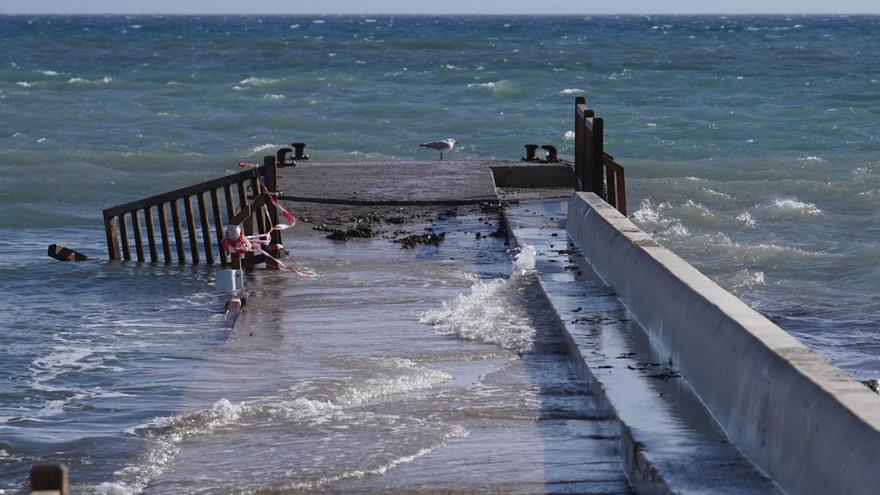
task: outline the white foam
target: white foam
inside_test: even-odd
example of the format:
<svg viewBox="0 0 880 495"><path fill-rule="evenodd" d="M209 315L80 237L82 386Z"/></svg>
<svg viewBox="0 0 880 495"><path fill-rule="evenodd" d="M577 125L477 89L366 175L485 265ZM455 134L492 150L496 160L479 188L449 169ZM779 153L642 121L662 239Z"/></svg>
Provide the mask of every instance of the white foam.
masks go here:
<svg viewBox="0 0 880 495"><path fill-rule="evenodd" d="M145 434L154 440L154 445L140 465L127 467L115 473L115 480L96 486L96 492L104 494L121 494L140 493L146 485L164 471L178 453L180 443L190 439L208 435L217 430L232 427L251 418L282 417L308 421L317 424L333 421L337 422L353 418L364 413L348 413L347 409L356 408L381 397L430 388L453 378L447 373L422 366L412 360L400 358L367 357L358 359L369 362L368 368L376 372L362 379L353 378L342 388L328 398L314 399L303 396L288 398L270 397L234 402L224 398L217 401L207 408L190 413L158 418L125 431L130 434Z"/></svg>
<svg viewBox="0 0 880 495"><path fill-rule="evenodd" d="M783 212L795 212L802 213L807 215L814 216L822 214L822 210L812 203L807 203L800 201L795 198L778 198L773 200L772 207Z"/></svg>
<svg viewBox="0 0 880 495"><path fill-rule="evenodd" d="M575 88L567 88L560 91L559 92L560 95L584 94L586 92L584 90Z"/></svg>
<svg viewBox="0 0 880 495"><path fill-rule="evenodd" d="M285 95L281 94L266 94L263 96L263 100L276 101L288 99Z"/></svg>
<svg viewBox="0 0 880 495"><path fill-rule="evenodd" d="M20 81L15 83L17 84L15 85L21 86L19 87L29 88L34 86L34 83Z"/></svg>
<svg viewBox="0 0 880 495"><path fill-rule="evenodd" d="M563 137L563 140L568 141L574 141L576 136L575 135L574 131L569 130L564 133L562 137Z"/></svg>
<svg viewBox="0 0 880 495"><path fill-rule="evenodd" d="M521 288L532 282L536 258L536 250L531 246L525 246L517 256L509 279L496 279L488 281L479 281L472 286L469 293L459 295L454 301L444 301L442 307L419 315L419 322L433 326L437 332L446 335L454 335L464 339L499 345L505 348L522 352L528 351L531 347L535 332L530 320L518 304L516 298Z"/></svg>
<svg viewBox="0 0 880 495"><path fill-rule="evenodd" d="M756 222L752 215L748 212L743 212L735 218L743 223L747 227L754 227L756 224Z"/></svg>
<svg viewBox="0 0 880 495"><path fill-rule="evenodd" d="M240 81L239 84L250 86L261 86L275 84L280 80L276 79L263 77L252 77L247 78Z"/></svg>
<svg viewBox="0 0 880 495"><path fill-rule="evenodd" d="M110 76L104 76L103 78L96 80L90 80L79 77L70 78L67 82L71 84L107 84L112 82L113 78Z"/></svg>
<svg viewBox="0 0 880 495"><path fill-rule="evenodd" d="M660 219L660 215L658 210L653 204L650 199L643 199L640 204L639 208L631 215L636 222L645 223L659 223Z"/></svg>

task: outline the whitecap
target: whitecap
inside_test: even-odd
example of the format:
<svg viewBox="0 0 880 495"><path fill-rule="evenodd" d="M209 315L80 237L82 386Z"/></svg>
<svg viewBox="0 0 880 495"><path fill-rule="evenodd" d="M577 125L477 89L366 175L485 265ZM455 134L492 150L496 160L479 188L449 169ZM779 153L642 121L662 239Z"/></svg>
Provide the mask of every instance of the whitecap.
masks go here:
<svg viewBox="0 0 880 495"><path fill-rule="evenodd" d="M574 88L565 88L567 89L560 90L558 94L563 95L585 94L585 90Z"/></svg>
<svg viewBox="0 0 880 495"><path fill-rule="evenodd" d="M266 94L263 96L263 100L267 100L274 101L283 100L287 98L285 95L281 94Z"/></svg>
<svg viewBox="0 0 880 495"><path fill-rule="evenodd" d="M743 212L735 218L741 222L747 227L753 227L756 225L756 221L753 217L749 212Z"/></svg>
<svg viewBox="0 0 880 495"><path fill-rule="evenodd" d="M658 210L649 199L643 199L640 204L639 208L632 214L632 217L635 221L643 223L659 223L660 215Z"/></svg>
<svg viewBox="0 0 880 495"><path fill-rule="evenodd" d="M817 207L814 203L807 203L800 201L795 198L778 198L773 200L772 207L783 212L797 212L812 216L814 216L822 214L822 210Z"/></svg>
<svg viewBox="0 0 880 495"><path fill-rule="evenodd" d="M326 21L322 19L317 19L312 21L313 24L324 24Z"/></svg>
<svg viewBox="0 0 880 495"><path fill-rule="evenodd" d="M489 344L495 344L507 349L525 352L531 349L536 330L528 317L520 307L516 297L521 297L522 290L534 281L534 271L536 252L532 246L525 246L517 256L510 278L476 282L470 289L469 293L461 294L453 301L444 301L442 307L418 315L420 323L430 325L439 333Z"/></svg>
<svg viewBox="0 0 880 495"><path fill-rule="evenodd" d="M574 131L569 130L564 133L562 137L563 137L563 140L568 141L574 141L576 136L575 135Z"/></svg>
<svg viewBox="0 0 880 495"><path fill-rule="evenodd" d="M300 24L294 24L289 26L290 29L296 29L300 27Z"/></svg>
<svg viewBox="0 0 880 495"><path fill-rule="evenodd" d="M34 86L34 83L20 81L15 83L17 84L15 85L21 86L19 87L29 88Z"/></svg>
<svg viewBox="0 0 880 495"><path fill-rule="evenodd" d="M278 79L269 78L261 77L249 77L240 81L239 80L239 84L251 86L255 86L268 85L273 84L278 82Z"/></svg>
<svg viewBox="0 0 880 495"><path fill-rule="evenodd" d="M60 75L60 73L52 70L42 70L38 72L40 73L47 76L56 76Z"/></svg>

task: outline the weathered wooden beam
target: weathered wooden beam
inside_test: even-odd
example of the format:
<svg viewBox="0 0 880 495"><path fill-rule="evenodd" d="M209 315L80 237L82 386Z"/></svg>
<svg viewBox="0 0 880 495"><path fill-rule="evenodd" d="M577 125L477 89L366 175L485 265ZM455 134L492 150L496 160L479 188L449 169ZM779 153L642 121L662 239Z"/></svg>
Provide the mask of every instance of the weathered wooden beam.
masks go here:
<svg viewBox="0 0 880 495"><path fill-rule="evenodd" d="M198 241L196 233L196 229L192 199L190 195L183 198L184 209L187 225L187 229L190 248L190 252L193 264L200 264L200 258Z"/></svg>
<svg viewBox="0 0 880 495"><path fill-rule="evenodd" d="M118 239L118 226L116 217L104 215L105 231L107 242L109 259L112 261L116 261L120 260L120 249Z"/></svg>
<svg viewBox="0 0 880 495"><path fill-rule="evenodd" d="M247 217L240 221L232 223L241 225L244 233L247 236L253 235L253 213L255 212L250 210L248 204L248 199L246 194L244 182L238 182L237 187L240 205L242 211L247 210L249 213ZM252 260L253 254L249 252L245 254L245 258L242 262L243 267L248 267L252 266Z"/></svg>
<svg viewBox="0 0 880 495"><path fill-rule="evenodd" d="M36 492L51 493L59 495L69 495L69 485L68 472L65 466L58 464L37 464L32 467L30 471L30 493Z"/></svg>
<svg viewBox="0 0 880 495"><path fill-rule="evenodd" d="M169 263L172 261L171 254L166 211L164 202L156 206L158 210L158 217L160 225L160 232L163 250L163 258L165 263Z"/></svg>
<svg viewBox="0 0 880 495"><path fill-rule="evenodd" d="M127 261L131 260L131 256L129 242L126 220L125 219L125 214L117 215L117 224L119 228L121 245L122 245L122 249L123 259Z"/></svg>
<svg viewBox="0 0 880 495"><path fill-rule="evenodd" d="M252 220L252 216L267 202L264 196L258 196L250 203L245 205L229 222L230 225L241 225L241 224Z"/></svg>
<svg viewBox="0 0 880 495"><path fill-rule="evenodd" d="M163 193L139 200L112 207L104 210L105 215L111 215L115 216L129 212L135 209L141 209L189 196L227 185L238 183L252 176L253 170L249 169L241 172L172 191Z"/></svg>
<svg viewBox="0 0 880 495"><path fill-rule="evenodd" d="M203 247L206 263L212 265L214 264L214 257L212 249L211 229L209 221L204 193L198 193L197 198L200 221L202 231Z"/></svg>
<svg viewBox="0 0 880 495"><path fill-rule="evenodd" d="M182 231L179 213L177 206L177 201L175 200L169 202L172 214L172 226L174 232L178 263L186 263L185 250L184 248Z"/></svg>
<svg viewBox="0 0 880 495"><path fill-rule="evenodd" d="M277 168L278 164L275 156L268 155L264 157L264 164L261 170L268 192L278 192L277 179ZM266 205L266 210L268 214L271 226L278 225L279 221L278 216L278 210L270 200ZM281 232L277 230L271 230L270 241L272 245L282 245ZM276 249L270 248L266 251L275 258L278 259L285 254ZM278 264L270 259L266 261L268 269L279 269Z"/></svg>
<svg viewBox="0 0 880 495"><path fill-rule="evenodd" d="M138 210L131 211L132 227L134 233L136 254L138 262L144 262L145 260L141 227L140 218L138 214Z"/></svg>
<svg viewBox="0 0 880 495"><path fill-rule="evenodd" d="M76 251L59 244L51 244L48 248L48 256L60 261L84 261L88 259L87 256Z"/></svg>
<svg viewBox="0 0 880 495"><path fill-rule="evenodd" d="M223 186L224 192L224 202L225 202L227 217L226 215L227 224L231 224L231 221L235 214L235 210L232 189L230 185Z"/></svg>
<svg viewBox="0 0 880 495"><path fill-rule="evenodd" d="M220 202L218 189L211 189L210 195L211 201L211 207L215 226L215 230L217 238L219 258L222 265L227 265L228 259L225 249L223 248L222 241L224 237L224 227L220 211Z"/></svg>
<svg viewBox="0 0 880 495"><path fill-rule="evenodd" d="M152 212L152 208L146 208L143 210L146 224L146 232L150 256L150 261L154 263L158 262L157 247L155 237L155 231Z"/></svg>

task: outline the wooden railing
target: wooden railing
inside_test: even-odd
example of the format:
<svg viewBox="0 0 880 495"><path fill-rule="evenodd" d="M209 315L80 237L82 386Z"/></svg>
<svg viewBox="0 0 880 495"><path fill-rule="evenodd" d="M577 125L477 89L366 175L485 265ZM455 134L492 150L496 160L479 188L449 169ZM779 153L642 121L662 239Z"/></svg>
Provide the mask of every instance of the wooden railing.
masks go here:
<svg viewBox="0 0 880 495"><path fill-rule="evenodd" d="M613 157L604 152L604 119L595 116L594 110L587 109L585 97L576 97L575 108L575 190L593 192L626 215L626 198L624 168L614 161Z"/></svg>
<svg viewBox="0 0 880 495"><path fill-rule="evenodd" d="M277 210L262 194L261 176L269 190L276 190L276 157L266 155L263 167L254 167L234 174L103 210L104 223L110 260L132 260L129 230L129 224L134 238L134 251L137 261L144 262L148 251L150 262L156 263L161 261L173 263L175 256L178 263L219 263L225 265L230 262L222 244L226 225L241 224L245 235L252 235L256 226L260 235L271 231L270 223L277 224ZM244 261L246 267L262 261L249 254ZM273 244L280 244L280 232L273 231ZM159 243L155 235L154 210L159 228ZM186 231L182 228L180 208L186 221Z"/></svg>

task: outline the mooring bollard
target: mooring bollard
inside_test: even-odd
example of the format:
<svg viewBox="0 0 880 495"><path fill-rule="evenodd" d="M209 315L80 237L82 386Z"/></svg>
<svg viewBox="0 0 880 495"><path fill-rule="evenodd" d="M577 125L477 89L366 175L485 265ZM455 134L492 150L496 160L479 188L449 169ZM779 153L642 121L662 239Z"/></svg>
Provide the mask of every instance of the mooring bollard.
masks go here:
<svg viewBox="0 0 880 495"><path fill-rule="evenodd" d="M290 156L293 152L293 149L288 147L283 147L278 150L276 154L276 162L278 167L293 166L297 166L294 158Z"/></svg>
<svg viewBox="0 0 880 495"><path fill-rule="evenodd" d="M69 488L68 473L66 467L60 464L38 464L33 466L30 472L30 495L69 495Z"/></svg>
<svg viewBox="0 0 880 495"><path fill-rule="evenodd" d="M295 151L294 160L308 160L309 156L304 154L304 150L307 144L303 142L296 142L291 144Z"/></svg>
<svg viewBox="0 0 880 495"><path fill-rule="evenodd" d="M526 156L521 159L522 161L531 162L537 162L538 160L535 155L537 150L539 146L535 144L527 144L523 146L526 148Z"/></svg>
<svg viewBox="0 0 880 495"><path fill-rule="evenodd" d="M555 163L559 161L556 147L550 144L546 144L540 147L547 152L547 156L545 161L548 163Z"/></svg>

